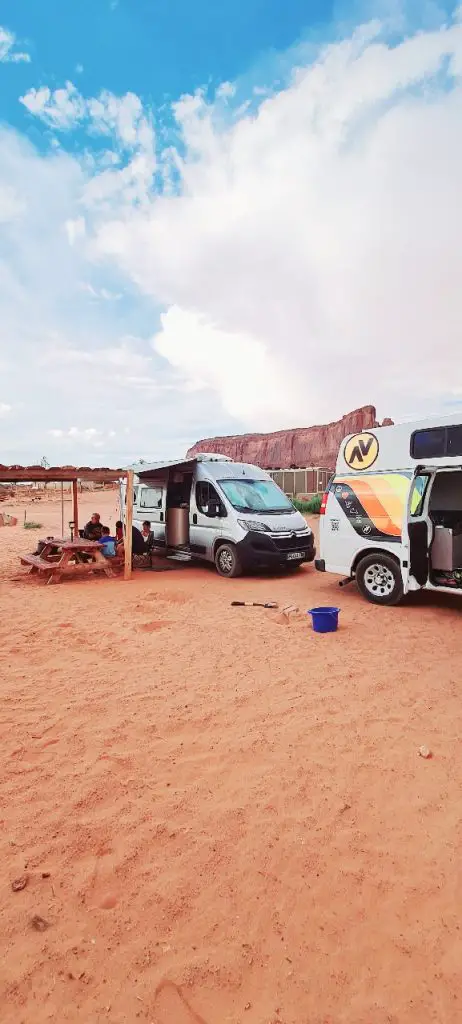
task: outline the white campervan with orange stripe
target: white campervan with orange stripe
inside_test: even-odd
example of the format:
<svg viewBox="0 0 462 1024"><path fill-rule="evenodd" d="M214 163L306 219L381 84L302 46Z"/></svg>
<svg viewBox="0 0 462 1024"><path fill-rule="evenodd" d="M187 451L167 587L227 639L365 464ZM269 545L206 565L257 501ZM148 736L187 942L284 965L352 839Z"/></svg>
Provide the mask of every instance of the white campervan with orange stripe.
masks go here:
<svg viewBox="0 0 462 1024"><path fill-rule="evenodd" d="M323 498L321 510L320 557L315 563L318 570L347 577L341 583L355 579L361 592L368 599L379 604L397 604L406 592L424 588L462 595L462 423L448 417L379 428L348 436L341 445L335 473Z"/></svg>

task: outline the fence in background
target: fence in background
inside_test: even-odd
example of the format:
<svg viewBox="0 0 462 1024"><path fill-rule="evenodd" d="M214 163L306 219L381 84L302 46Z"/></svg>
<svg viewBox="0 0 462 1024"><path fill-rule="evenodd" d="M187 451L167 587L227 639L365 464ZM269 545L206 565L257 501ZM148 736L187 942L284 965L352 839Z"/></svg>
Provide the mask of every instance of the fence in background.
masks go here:
<svg viewBox="0 0 462 1024"><path fill-rule="evenodd" d="M311 467L307 468L298 468L287 470L270 470L268 471L275 482L285 493L291 497L301 498L324 492L332 475L332 471L328 469L316 467Z"/></svg>

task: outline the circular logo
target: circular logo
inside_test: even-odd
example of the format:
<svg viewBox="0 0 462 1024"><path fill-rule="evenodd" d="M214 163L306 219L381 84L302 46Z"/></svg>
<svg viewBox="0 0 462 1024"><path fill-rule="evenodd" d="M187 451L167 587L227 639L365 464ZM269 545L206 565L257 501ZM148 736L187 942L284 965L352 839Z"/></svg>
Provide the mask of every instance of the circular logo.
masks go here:
<svg viewBox="0 0 462 1024"><path fill-rule="evenodd" d="M372 466L376 460L379 452L379 444L375 435L369 432L364 432L355 435L348 440L344 448L344 459L346 463L351 469L362 471L366 470Z"/></svg>

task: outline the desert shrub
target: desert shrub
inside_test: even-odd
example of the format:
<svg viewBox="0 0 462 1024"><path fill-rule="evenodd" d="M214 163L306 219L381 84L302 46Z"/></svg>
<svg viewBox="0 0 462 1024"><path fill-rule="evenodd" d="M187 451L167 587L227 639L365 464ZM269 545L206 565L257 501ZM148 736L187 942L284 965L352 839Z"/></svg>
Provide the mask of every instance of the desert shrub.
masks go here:
<svg viewBox="0 0 462 1024"><path fill-rule="evenodd" d="M321 506L322 498L322 494L314 494L312 497L305 501L301 501L294 499L293 503L296 509L305 514L319 514Z"/></svg>

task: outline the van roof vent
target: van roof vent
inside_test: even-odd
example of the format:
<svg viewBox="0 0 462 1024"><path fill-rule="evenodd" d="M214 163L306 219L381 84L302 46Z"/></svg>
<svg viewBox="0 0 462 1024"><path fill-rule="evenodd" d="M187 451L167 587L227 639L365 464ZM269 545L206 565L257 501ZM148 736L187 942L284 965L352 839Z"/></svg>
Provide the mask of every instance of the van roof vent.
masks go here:
<svg viewBox="0 0 462 1024"><path fill-rule="evenodd" d="M198 462L232 462L233 460L225 455L217 453L199 453L196 457Z"/></svg>

